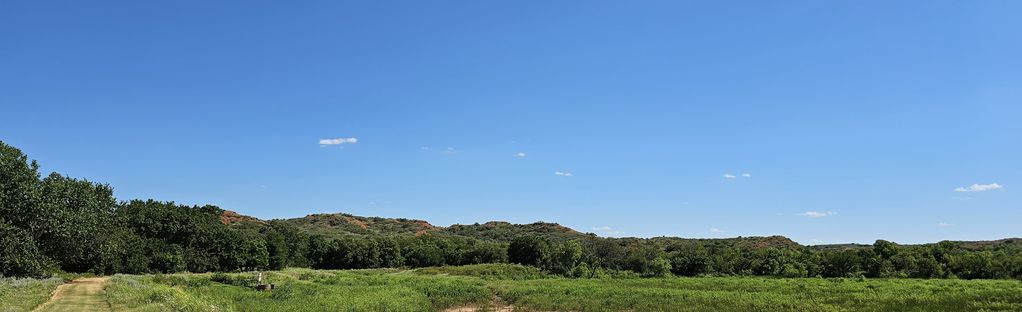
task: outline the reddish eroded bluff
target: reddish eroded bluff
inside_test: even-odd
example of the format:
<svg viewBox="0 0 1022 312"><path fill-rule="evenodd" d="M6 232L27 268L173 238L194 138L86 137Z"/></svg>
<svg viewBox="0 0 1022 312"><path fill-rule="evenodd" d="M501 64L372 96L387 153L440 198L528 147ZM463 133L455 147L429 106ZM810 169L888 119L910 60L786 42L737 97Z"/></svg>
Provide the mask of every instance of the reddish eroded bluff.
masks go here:
<svg viewBox="0 0 1022 312"><path fill-rule="evenodd" d="M259 219L252 217L239 214L233 211L225 210L220 214L219 219L222 224L228 225L236 223L244 222L265 223L265 222Z"/></svg>

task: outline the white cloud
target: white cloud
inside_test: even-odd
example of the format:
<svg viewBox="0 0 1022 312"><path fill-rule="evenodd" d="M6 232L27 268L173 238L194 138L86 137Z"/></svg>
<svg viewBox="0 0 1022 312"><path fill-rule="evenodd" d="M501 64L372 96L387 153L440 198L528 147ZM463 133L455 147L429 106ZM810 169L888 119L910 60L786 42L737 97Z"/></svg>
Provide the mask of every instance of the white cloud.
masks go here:
<svg viewBox="0 0 1022 312"><path fill-rule="evenodd" d="M742 177L746 177L747 178L751 177L751 174L749 173L744 173L743 172Z"/></svg>
<svg viewBox="0 0 1022 312"><path fill-rule="evenodd" d="M527 155L527 154L523 152L519 152L515 154L515 157L520 157L518 158L526 157Z"/></svg>
<svg viewBox="0 0 1022 312"><path fill-rule="evenodd" d="M807 217L812 218L819 218L829 216L836 214L837 213L831 212L826 212L810 211L809 211L797 214L798 215Z"/></svg>
<svg viewBox="0 0 1022 312"><path fill-rule="evenodd" d="M451 153L456 152L456 149L452 147L447 147L445 151Z"/></svg>
<svg viewBox="0 0 1022 312"><path fill-rule="evenodd" d="M592 229L597 232L601 232L606 235L617 235L622 233L623 232L614 230L609 226L602 226L600 227L593 227Z"/></svg>
<svg viewBox="0 0 1022 312"><path fill-rule="evenodd" d="M556 174L554 175L570 177L574 175L570 172L567 172L557 171L553 173Z"/></svg>
<svg viewBox="0 0 1022 312"><path fill-rule="evenodd" d="M354 144L358 142L358 138L333 138L331 139L319 139L319 144L322 145L331 145L350 144Z"/></svg>
<svg viewBox="0 0 1022 312"><path fill-rule="evenodd" d="M714 233L719 233L723 232L723 230L716 228L711 228L710 227L709 232Z"/></svg>
<svg viewBox="0 0 1022 312"><path fill-rule="evenodd" d="M736 178L736 176L728 173L726 173L722 175L723 178L728 179L732 179Z"/></svg>
<svg viewBox="0 0 1022 312"><path fill-rule="evenodd" d="M968 187L958 187L953 191L960 192L982 192L986 191L1000 189L1004 187L996 183L992 183L990 184L974 184Z"/></svg>
<svg viewBox="0 0 1022 312"><path fill-rule="evenodd" d="M942 222L936 224L938 225L936 226L941 227L950 227L954 226L954 224Z"/></svg>

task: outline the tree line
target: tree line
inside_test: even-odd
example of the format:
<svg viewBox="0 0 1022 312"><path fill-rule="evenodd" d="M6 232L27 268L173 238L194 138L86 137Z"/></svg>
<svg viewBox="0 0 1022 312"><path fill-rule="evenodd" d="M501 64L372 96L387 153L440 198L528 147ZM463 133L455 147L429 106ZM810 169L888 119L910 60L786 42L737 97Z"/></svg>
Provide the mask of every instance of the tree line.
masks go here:
<svg viewBox="0 0 1022 312"><path fill-rule="evenodd" d="M151 200L116 201L109 185L52 173L42 178L38 165L19 150L0 141L0 276L46 276L60 271L105 274L124 273L215 272L296 267L327 269L353 269L395 267L421 267L491 263L517 263L538 267L550 273L569 277L588 278L612 275L660 276L743 275L798 277L1022 278L1022 244L1013 242L977 247L946 241L935 244L907 246L881 240L868 247L817 248L792 244L759 245L742 243L740 239L694 240L671 238L638 239L603 238L592 235L568 235L545 223L542 231L513 234L480 231L481 227L458 227L453 233L435 232L406 235L375 234L330 236L312 232L280 219L232 227L219 219L225 211L215 206L190 206ZM497 224L502 230L513 225Z"/></svg>

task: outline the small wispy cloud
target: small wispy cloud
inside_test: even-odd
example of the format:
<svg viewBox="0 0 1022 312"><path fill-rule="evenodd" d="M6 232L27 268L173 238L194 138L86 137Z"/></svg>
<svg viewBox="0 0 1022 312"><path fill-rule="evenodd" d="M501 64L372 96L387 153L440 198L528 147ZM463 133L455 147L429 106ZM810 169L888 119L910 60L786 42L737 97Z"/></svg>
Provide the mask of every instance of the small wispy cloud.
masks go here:
<svg viewBox="0 0 1022 312"><path fill-rule="evenodd" d="M742 177L750 178L751 176L751 174L749 173L744 173L743 172Z"/></svg>
<svg viewBox="0 0 1022 312"><path fill-rule="evenodd" d="M556 175L561 176L563 176L570 177L574 175L570 172L557 171L553 173Z"/></svg>
<svg viewBox="0 0 1022 312"><path fill-rule="evenodd" d="M331 145L350 144L354 144L358 142L358 138L331 138L329 139L319 139L319 144L324 146Z"/></svg>
<svg viewBox="0 0 1022 312"><path fill-rule="evenodd" d="M798 215L807 217L812 218L820 218L834 215L837 213L831 212L830 212L808 211L805 212L797 214Z"/></svg>
<svg viewBox="0 0 1022 312"><path fill-rule="evenodd" d="M457 151L455 148L451 147L447 147L444 152L453 153Z"/></svg>
<svg viewBox="0 0 1022 312"><path fill-rule="evenodd" d="M601 226L599 227L593 227L592 230L596 232L601 232L606 235L615 235L623 233L620 231L614 230L609 226Z"/></svg>
<svg viewBox="0 0 1022 312"><path fill-rule="evenodd" d="M514 154L515 157L522 158L527 156L527 154L523 152L519 152Z"/></svg>
<svg viewBox="0 0 1022 312"><path fill-rule="evenodd" d="M718 228L710 228L709 231L711 233L720 233L724 232L724 231Z"/></svg>
<svg viewBox="0 0 1022 312"><path fill-rule="evenodd" d="M974 184L970 186L966 187L958 187L953 191L960 192L981 192L999 189L1003 188L1003 186L996 183L989 184Z"/></svg>
<svg viewBox="0 0 1022 312"><path fill-rule="evenodd" d="M728 173L726 173L722 175L723 178L728 179L732 179L736 178L736 176Z"/></svg>
<svg viewBox="0 0 1022 312"><path fill-rule="evenodd" d="M955 225L953 224L944 222L940 222L936 224L938 225L936 226L941 227L951 227Z"/></svg>

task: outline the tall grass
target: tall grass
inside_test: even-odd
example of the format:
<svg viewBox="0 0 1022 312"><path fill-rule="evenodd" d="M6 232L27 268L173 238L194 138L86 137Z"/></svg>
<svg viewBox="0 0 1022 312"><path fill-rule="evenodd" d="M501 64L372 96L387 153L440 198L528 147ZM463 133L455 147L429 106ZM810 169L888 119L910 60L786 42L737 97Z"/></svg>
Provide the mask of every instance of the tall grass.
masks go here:
<svg viewBox="0 0 1022 312"><path fill-rule="evenodd" d="M118 276L107 289L115 310L160 311L400 311L436 311L455 306L486 303L492 296L481 279L463 277L431 276L375 271L317 271L301 269L290 269L280 272L270 272L265 278L276 285L276 289L269 292L256 291L246 283L236 281L247 279L250 274L227 274L228 278L206 274L181 274L158 277L148 276Z"/></svg>
<svg viewBox="0 0 1022 312"><path fill-rule="evenodd" d="M535 267L516 264L474 264L476 265L453 266L431 267L415 269L414 272L421 275L442 275L465 276L477 277L485 279L508 280L524 280L544 278L549 277L539 269Z"/></svg>
<svg viewBox="0 0 1022 312"><path fill-rule="evenodd" d="M0 278L0 312L28 311L37 306L47 301L57 286L63 283L63 280L58 278L39 279L27 278Z"/></svg>
<svg viewBox="0 0 1022 312"><path fill-rule="evenodd" d="M638 278L569 279L547 276L526 268L510 265L473 266L431 268L404 271L395 269L336 271L292 269L267 273L264 278L278 287L270 292L254 291L250 274L183 274L115 277L106 289L115 311L440 311L447 308L470 306L489 308L493 303L510 305L528 311L1022 311L1022 282L1005 280L833 279L805 278L795 279L746 277Z"/></svg>
<svg viewBox="0 0 1022 312"><path fill-rule="evenodd" d="M603 311L874 311L1022 311L1022 282L1006 280L831 279L798 278L794 279L743 277L697 277L693 278L629 279L597 279L587 280L551 279L527 281L498 281L493 287L500 298L519 307L541 310Z"/></svg>

